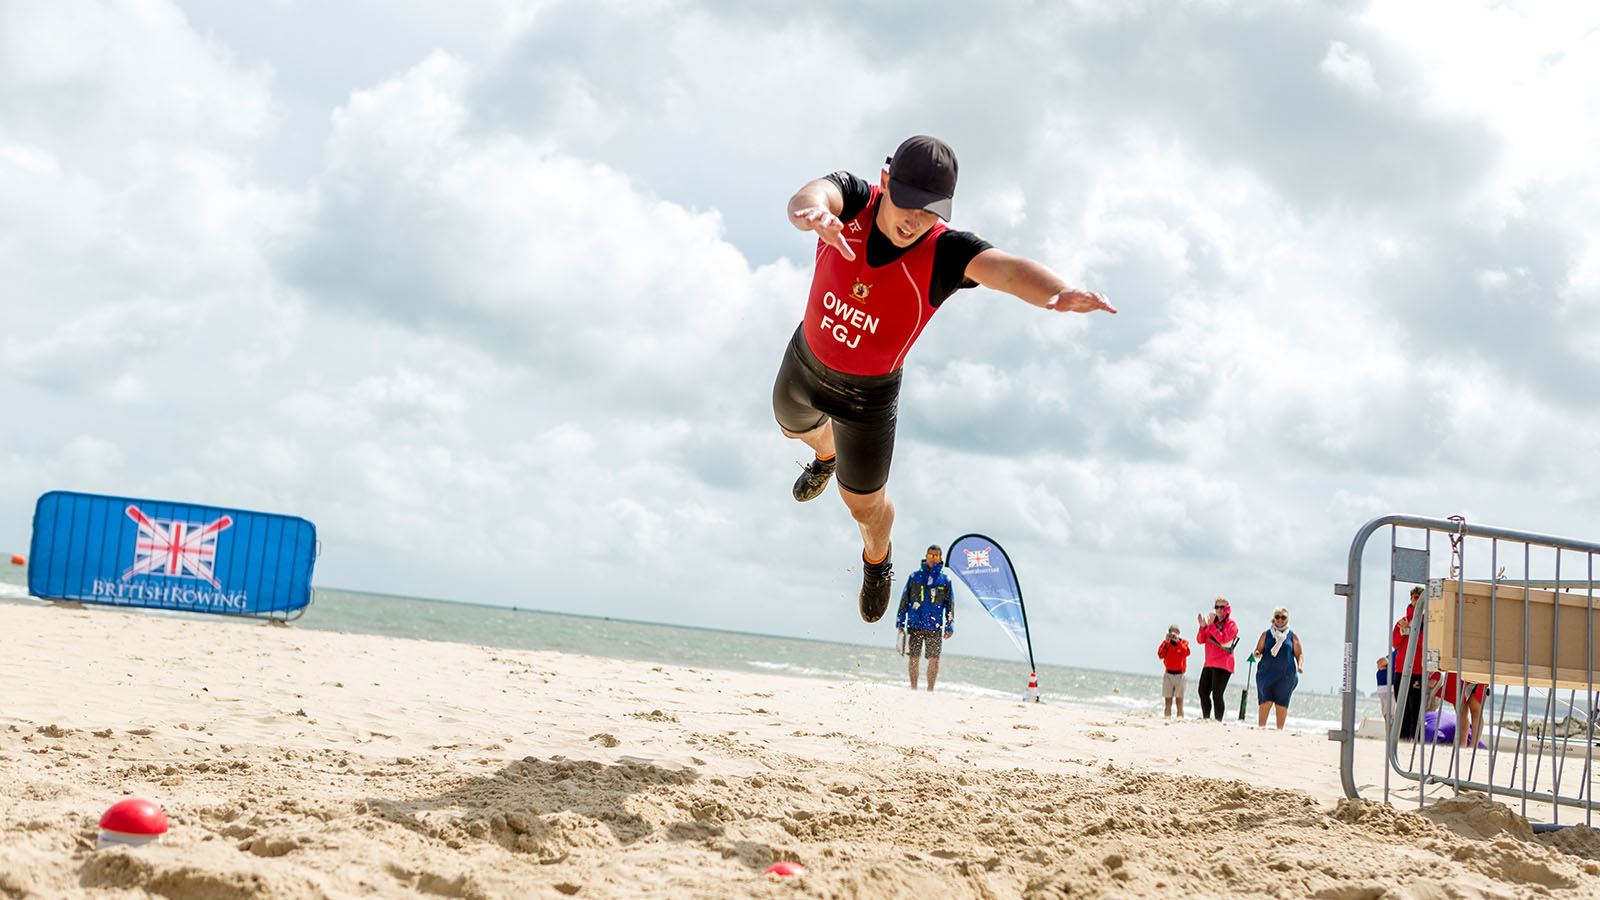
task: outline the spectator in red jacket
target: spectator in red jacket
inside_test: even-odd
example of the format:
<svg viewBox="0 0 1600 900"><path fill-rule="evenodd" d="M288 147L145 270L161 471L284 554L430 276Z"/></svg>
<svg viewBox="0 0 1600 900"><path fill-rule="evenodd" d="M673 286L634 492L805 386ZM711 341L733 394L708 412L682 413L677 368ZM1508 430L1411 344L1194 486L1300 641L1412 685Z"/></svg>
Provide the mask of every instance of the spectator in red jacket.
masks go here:
<svg viewBox="0 0 1600 900"><path fill-rule="evenodd" d="M1187 659L1191 651L1187 640L1182 638L1179 626L1173 623L1169 628L1166 638L1158 647L1157 654L1164 664L1165 668L1162 684L1165 717L1172 717L1175 702L1178 718L1183 718L1183 694L1186 689Z"/></svg>
<svg viewBox="0 0 1600 900"><path fill-rule="evenodd" d="M1225 598L1220 596L1214 599L1213 613L1209 615L1197 615L1199 629L1196 640L1205 648L1204 664L1199 683L1199 692L1203 718L1211 717L1214 709L1216 719L1222 722L1224 715L1224 692L1235 667L1233 652L1238 642L1238 625L1231 617L1231 607Z"/></svg>
<svg viewBox="0 0 1600 900"><path fill-rule="evenodd" d="M1423 687L1424 616L1416 614L1416 605L1422 598L1423 587L1419 586L1412 589L1409 603L1403 617L1396 621L1392 631L1392 644L1395 662L1390 681L1395 697L1396 713L1402 716L1399 732L1400 739L1415 739L1417 729L1424 716ZM1408 646L1412 650L1409 677L1405 677ZM1416 640L1411 640L1414 631Z"/></svg>

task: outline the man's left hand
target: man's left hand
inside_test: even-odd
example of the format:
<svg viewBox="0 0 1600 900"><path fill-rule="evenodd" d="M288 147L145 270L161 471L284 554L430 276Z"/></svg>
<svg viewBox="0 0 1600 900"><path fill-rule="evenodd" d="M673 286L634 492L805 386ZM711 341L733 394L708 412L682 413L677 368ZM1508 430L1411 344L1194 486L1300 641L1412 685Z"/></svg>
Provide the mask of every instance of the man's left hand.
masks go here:
<svg viewBox="0 0 1600 900"><path fill-rule="evenodd" d="M1095 292L1068 290L1057 294L1045 302L1044 309L1055 311L1088 313L1099 310L1115 314L1118 310L1102 295Z"/></svg>
<svg viewBox="0 0 1600 900"><path fill-rule="evenodd" d="M953 637L953 629L949 629L945 631L945 638L947 639Z"/></svg>

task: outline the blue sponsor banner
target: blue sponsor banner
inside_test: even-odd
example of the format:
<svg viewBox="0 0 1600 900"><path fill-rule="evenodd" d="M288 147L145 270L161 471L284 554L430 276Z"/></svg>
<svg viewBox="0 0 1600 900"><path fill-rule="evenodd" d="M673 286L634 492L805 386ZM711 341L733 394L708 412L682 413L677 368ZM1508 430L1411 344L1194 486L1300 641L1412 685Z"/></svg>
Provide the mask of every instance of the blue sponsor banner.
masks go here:
<svg viewBox="0 0 1600 900"><path fill-rule="evenodd" d="M1031 670L1035 670L1030 637L1019 583L1010 560L998 543L981 534L966 534L952 543L946 555L945 563L980 602L1023 655Z"/></svg>
<svg viewBox="0 0 1600 900"><path fill-rule="evenodd" d="M317 545L314 525L303 518L191 504L56 491L41 495L36 506L28 575L30 593L38 597L118 605L239 615L271 616L300 611L310 603L312 570Z"/></svg>

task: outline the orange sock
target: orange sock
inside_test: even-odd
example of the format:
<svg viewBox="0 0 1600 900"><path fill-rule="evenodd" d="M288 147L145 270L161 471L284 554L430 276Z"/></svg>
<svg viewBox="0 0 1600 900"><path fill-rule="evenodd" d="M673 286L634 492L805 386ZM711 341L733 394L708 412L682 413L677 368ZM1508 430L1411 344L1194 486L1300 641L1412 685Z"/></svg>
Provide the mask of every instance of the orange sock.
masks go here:
<svg viewBox="0 0 1600 900"><path fill-rule="evenodd" d="M875 560L867 558L865 551L863 551L863 561L870 565L880 565L888 556L889 554L887 550L882 556Z"/></svg>
<svg viewBox="0 0 1600 900"><path fill-rule="evenodd" d="M825 457L817 454L817 460L823 462L831 461L835 458L836 454L831 454Z"/></svg>

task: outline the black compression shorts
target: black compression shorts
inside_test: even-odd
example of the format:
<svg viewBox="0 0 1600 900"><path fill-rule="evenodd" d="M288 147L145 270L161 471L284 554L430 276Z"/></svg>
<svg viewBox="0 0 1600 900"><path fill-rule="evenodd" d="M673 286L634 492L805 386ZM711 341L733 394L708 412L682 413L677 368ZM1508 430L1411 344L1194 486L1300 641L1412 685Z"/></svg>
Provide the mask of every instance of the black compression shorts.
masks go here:
<svg viewBox="0 0 1600 900"><path fill-rule="evenodd" d="M773 389L773 409L778 424L790 434L802 434L814 430L831 418L837 457L836 479L841 487L855 494L869 494L886 486L893 453L897 416L897 406L902 374L900 370L885 375L861 376L838 372L821 363L807 347L802 329L798 327L786 350Z"/></svg>

